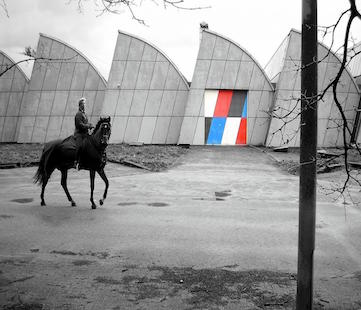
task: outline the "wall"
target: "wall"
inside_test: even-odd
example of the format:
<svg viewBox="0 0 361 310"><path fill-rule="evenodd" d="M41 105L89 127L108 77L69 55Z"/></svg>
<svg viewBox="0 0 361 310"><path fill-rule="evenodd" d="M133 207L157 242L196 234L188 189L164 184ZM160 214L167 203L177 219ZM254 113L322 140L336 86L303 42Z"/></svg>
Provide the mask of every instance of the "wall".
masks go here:
<svg viewBox="0 0 361 310"><path fill-rule="evenodd" d="M273 97L273 87L262 69L249 53L229 39L208 30L202 30L200 46L195 69L190 90L179 140L179 144L194 144L198 145L209 144L231 145L240 144L262 145L265 141L270 120L268 112L271 106Z"/></svg>
<svg viewBox="0 0 361 310"><path fill-rule="evenodd" d="M82 97L87 97L87 106L86 111L91 121L95 123L99 117L102 108L106 83L104 79L94 67L80 52L61 41L43 34L40 34L37 50L37 59L34 64L29 85L29 89L22 103L21 112L21 123L19 133L18 142L27 143L31 142L42 143L47 141L66 137L74 133L74 117L78 109L78 100Z"/></svg>
<svg viewBox="0 0 361 310"><path fill-rule="evenodd" d="M111 116L113 125L111 143L175 144L178 142L180 129L182 122L189 89L188 83L173 63L157 48L141 39L126 33L119 32L116 45L103 107L102 113Z"/></svg>
<svg viewBox="0 0 361 310"><path fill-rule="evenodd" d="M29 81L24 73L17 65L13 66L16 63L4 53L0 51L0 72L3 72L12 65L12 68L0 77L0 142L16 142L19 126L19 119L21 103L25 93L26 93Z"/></svg>

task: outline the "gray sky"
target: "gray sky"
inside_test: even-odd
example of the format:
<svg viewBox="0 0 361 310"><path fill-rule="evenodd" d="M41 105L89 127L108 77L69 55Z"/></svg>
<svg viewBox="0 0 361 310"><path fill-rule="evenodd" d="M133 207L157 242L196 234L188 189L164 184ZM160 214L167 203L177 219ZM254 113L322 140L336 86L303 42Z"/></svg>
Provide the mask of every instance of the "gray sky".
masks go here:
<svg viewBox="0 0 361 310"><path fill-rule="evenodd" d="M301 0L186 0L186 4L197 6L211 6L211 9L195 10L191 11L157 6L151 1L144 1L137 14L147 22L148 26L144 26L134 21L126 10L117 15L108 13L99 16L99 11L94 5L94 0L86 0L82 13L77 10L77 0L69 3L69 0L5 0L8 8L9 18L0 10L0 48L16 61L23 58L20 54L26 46L36 47L40 32L64 41L84 54L99 70L107 80L117 37L118 29L137 36L153 44L167 55L175 64L188 80L191 80L198 51L199 37L199 23L205 20L209 25L209 29L227 37L233 40L246 50L264 67L291 28L301 30ZM318 0L318 21L320 26L329 26L336 22L341 12L348 8L348 0ZM357 42L361 41L361 23L357 20L352 29L353 37ZM342 35L345 29L342 24L336 35L335 49L342 45ZM31 74L31 65L23 66L27 74ZM323 42L330 45L330 35ZM361 0L356 2L361 8Z"/></svg>

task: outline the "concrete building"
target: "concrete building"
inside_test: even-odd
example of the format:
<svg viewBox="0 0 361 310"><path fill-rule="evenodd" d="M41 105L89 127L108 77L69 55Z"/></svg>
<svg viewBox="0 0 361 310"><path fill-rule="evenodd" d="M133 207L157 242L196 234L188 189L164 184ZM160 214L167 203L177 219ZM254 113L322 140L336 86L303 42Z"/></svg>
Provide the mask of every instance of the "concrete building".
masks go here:
<svg viewBox="0 0 361 310"><path fill-rule="evenodd" d="M270 81L260 66L249 53L231 40L206 28L201 28L201 40L196 65L193 76L179 140L179 144L191 144L202 145L206 144L219 145L229 145L242 144L263 145L267 136L270 119L268 112L271 107L274 89Z"/></svg>
<svg viewBox="0 0 361 310"><path fill-rule="evenodd" d="M284 40L267 65L265 69L272 82L276 85L275 90L275 97L272 112L273 113L268 135L267 137L266 146L282 146L299 147L300 109L301 87L300 79L301 55L301 33L292 29L289 34ZM333 99L332 88L325 93L323 100L318 103L318 147L330 147L343 146L342 131L342 118ZM343 108L350 129L353 130L360 98L360 94L358 86L349 71L345 70L342 75L337 90L337 97ZM323 91L336 76L341 64L340 60L324 45L319 42L318 51L318 57L320 62L318 65L318 89L319 93ZM350 142L351 135L347 133L347 142Z"/></svg>
<svg viewBox="0 0 361 310"><path fill-rule="evenodd" d="M29 80L19 66L7 55L3 52L0 51L0 72L6 72L0 76L0 142L16 142L19 126L19 119L21 103L28 87ZM6 70L11 67L13 67L7 71Z"/></svg>
<svg viewBox="0 0 361 310"><path fill-rule="evenodd" d="M183 119L189 88L187 81L167 56L154 46L137 37L119 31L106 92L102 113L112 117L113 122L111 141L113 143L175 144L178 142L180 130Z"/></svg>
<svg viewBox="0 0 361 310"><path fill-rule="evenodd" d="M74 132L74 116L78 109L78 100L82 97L87 97L87 106L86 111L92 122L100 115L104 99L104 93L106 86L105 80L87 58L74 48L59 40L43 34L40 34L37 50L36 60L33 67L28 91L24 97L22 104L20 113L21 123L19 131L18 142L27 143L31 142L42 143L53 139L64 138L70 135Z"/></svg>

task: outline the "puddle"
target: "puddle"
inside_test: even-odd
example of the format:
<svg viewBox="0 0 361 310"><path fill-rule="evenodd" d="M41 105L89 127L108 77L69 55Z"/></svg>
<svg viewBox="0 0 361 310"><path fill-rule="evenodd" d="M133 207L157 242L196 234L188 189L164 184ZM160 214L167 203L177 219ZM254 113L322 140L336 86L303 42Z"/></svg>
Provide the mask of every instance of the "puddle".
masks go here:
<svg viewBox="0 0 361 310"><path fill-rule="evenodd" d="M226 197L231 196L231 191L229 190L225 190L223 191L215 192L215 196L218 198L221 197Z"/></svg>
<svg viewBox="0 0 361 310"><path fill-rule="evenodd" d="M122 202L117 204L119 205L117 206L127 206L136 205L139 203L135 202Z"/></svg>
<svg viewBox="0 0 361 310"><path fill-rule="evenodd" d="M12 202L23 203L29 203L33 201L35 199L31 198L21 198L17 199L11 200Z"/></svg>
<svg viewBox="0 0 361 310"><path fill-rule="evenodd" d="M148 203L147 205L153 207L164 207L169 206L169 204L160 202L156 202L152 203Z"/></svg>

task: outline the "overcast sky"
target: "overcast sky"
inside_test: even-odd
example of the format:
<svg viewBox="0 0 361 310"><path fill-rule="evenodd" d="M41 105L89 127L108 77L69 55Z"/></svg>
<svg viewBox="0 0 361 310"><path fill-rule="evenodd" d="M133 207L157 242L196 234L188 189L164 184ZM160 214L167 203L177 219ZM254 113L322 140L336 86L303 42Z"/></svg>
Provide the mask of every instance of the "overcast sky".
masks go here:
<svg viewBox="0 0 361 310"><path fill-rule="evenodd" d="M227 37L233 40L246 50L264 67L282 41L292 28L301 30L301 0L186 0L185 4L189 6L212 6L208 9L196 10L180 10L156 5L150 0L143 0L143 4L137 12L138 16L146 21L146 27L133 20L127 11L116 14L109 13L98 16L100 12L93 4L95 0L85 0L82 12L78 11L77 6L78 0L6 0L9 16L8 18L0 7L0 49L6 52L16 61L23 58L20 54L26 45L36 48L40 32L64 41L84 54L99 70L107 80L117 37L118 29L139 37L153 44L168 56L189 81L191 80L197 55L199 42L199 25L203 20L209 24L209 29ZM349 0L318 0L318 21L320 26L329 26L336 22L341 12L347 9ZM352 29L353 38L357 41L361 41L361 22L356 22ZM335 48L340 46L344 27L340 27L337 37ZM31 65L23 67L29 77L31 72ZM329 45L330 36L324 42ZM361 0L356 3L361 7Z"/></svg>

